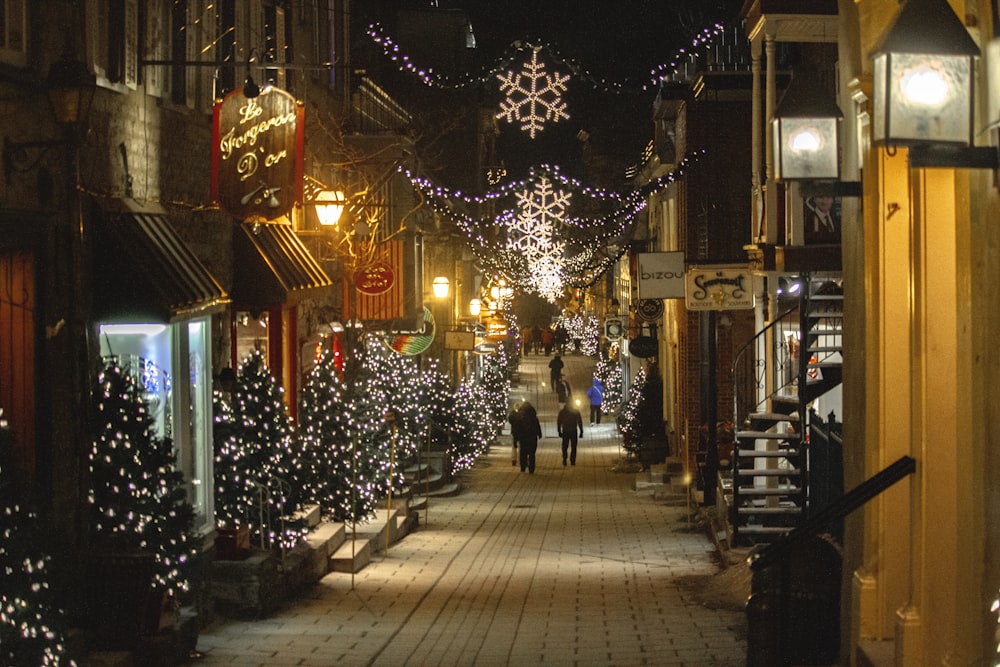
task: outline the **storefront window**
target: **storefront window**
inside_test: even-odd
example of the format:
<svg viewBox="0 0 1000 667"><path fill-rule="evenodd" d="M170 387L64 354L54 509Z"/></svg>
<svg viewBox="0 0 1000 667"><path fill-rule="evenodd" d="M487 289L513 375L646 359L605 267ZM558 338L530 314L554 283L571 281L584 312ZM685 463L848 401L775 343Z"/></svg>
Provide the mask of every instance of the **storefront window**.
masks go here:
<svg viewBox="0 0 1000 667"><path fill-rule="evenodd" d="M172 439L177 455L177 464L188 484L188 497L196 513L195 528L203 532L209 530L214 522L212 500L211 372L209 340L209 318L202 318L175 324L107 324L100 327L101 356L117 358L124 369L135 377L146 391L150 412L157 435Z"/></svg>
<svg viewBox="0 0 1000 667"><path fill-rule="evenodd" d="M255 317L248 311L239 311L236 315L236 364L240 363L256 349L260 351L266 363L270 366L268 351L268 336L269 316L266 311Z"/></svg>

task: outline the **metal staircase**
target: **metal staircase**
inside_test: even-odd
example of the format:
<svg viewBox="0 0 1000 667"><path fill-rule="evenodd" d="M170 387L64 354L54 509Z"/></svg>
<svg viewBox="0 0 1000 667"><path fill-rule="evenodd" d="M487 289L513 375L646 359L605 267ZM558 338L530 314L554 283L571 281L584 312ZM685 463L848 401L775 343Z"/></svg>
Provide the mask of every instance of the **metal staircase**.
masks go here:
<svg viewBox="0 0 1000 667"><path fill-rule="evenodd" d="M802 275L800 292L788 308L761 331L738 353L734 367L736 418L737 427L732 470L720 476L721 491L727 504L733 544L748 544L773 541L800 525L810 514L810 457L808 437L809 404L842 382L842 360L843 296L839 282Z"/></svg>

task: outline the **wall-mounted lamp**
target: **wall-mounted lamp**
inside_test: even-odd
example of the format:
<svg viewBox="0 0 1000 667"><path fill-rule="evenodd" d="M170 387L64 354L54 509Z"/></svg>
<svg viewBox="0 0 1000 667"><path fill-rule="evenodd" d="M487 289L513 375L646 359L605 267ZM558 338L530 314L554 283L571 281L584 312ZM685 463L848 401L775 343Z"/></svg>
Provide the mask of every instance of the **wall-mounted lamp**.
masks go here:
<svg viewBox="0 0 1000 667"><path fill-rule="evenodd" d="M346 197L344 192L339 190L322 190L316 194L313 202L320 224L324 226L336 226L339 222L343 214L346 204Z"/></svg>
<svg viewBox="0 0 1000 667"><path fill-rule="evenodd" d="M243 93L246 98L251 99L259 97L261 90L259 86L253 79L252 75L248 74L243 87Z"/></svg>
<svg viewBox="0 0 1000 667"><path fill-rule="evenodd" d="M469 311L471 316L475 317L479 317L482 311L482 302L479 298L474 298L470 300L469 307Z"/></svg>
<svg viewBox="0 0 1000 667"><path fill-rule="evenodd" d="M800 70L794 74L771 120L775 160L774 167L776 181L800 181L800 188L804 196L812 196L823 193L832 196L861 196L860 182L840 182L840 128L843 115L837 104L820 85L816 73L810 70Z"/></svg>
<svg viewBox="0 0 1000 667"><path fill-rule="evenodd" d="M778 283L777 294L784 297L797 296L801 289L801 281L797 278L778 277Z"/></svg>
<svg viewBox="0 0 1000 667"><path fill-rule="evenodd" d="M45 82L46 90L55 121L60 125L69 128L73 128L86 119L95 91L95 80L88 70L86 64L65 53L51 66ZM67 136L66 138L25 141L15 141L4 137L3 144L2 163L5 179L9 181L12 173L20 168L16 166L29 163L28 150L68 146L76 141L76 136ZM36 161L21 171L28 171L39 163Z"/></svg>
<svg viewBox="0 0 1000 667"><path fill-rule="evenodd" d="M997 152L994 147L974 147L974 88L975 66L981 51L946 0L906 0L901 6L893 22L880 39L872 57L874 66L874 98L873 139L887 146L908 146L910 166L918 167L997 168Z"/></svg>
<svg viewBox="0 0 1000 667"><path fill-rule="evenodd" d="M444 298L448 296L449 290L449 281L447 277L439 276L433 279L432 286L433 293L436 298Z"/></svg>

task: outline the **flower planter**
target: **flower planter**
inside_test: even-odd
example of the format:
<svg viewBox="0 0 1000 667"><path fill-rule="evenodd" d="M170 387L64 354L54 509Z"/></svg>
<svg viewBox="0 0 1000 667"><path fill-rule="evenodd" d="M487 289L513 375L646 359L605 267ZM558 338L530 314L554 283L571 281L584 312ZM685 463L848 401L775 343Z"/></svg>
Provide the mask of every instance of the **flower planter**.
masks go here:
<svg viewBox="0 0 1000 667"><path fill-rule="evenodd" d="M250 533L249 526L238 526L234 528L216 528L215 553L217 560L244 560L250 555Z"/></svg>

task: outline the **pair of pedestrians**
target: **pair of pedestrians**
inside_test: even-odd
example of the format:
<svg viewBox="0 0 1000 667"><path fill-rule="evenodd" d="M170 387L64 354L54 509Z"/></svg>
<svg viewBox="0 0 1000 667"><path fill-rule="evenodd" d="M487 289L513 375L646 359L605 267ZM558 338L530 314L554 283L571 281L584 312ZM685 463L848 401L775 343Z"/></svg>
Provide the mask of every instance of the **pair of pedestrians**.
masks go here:
<svg viewBox="0 0 1000 667"><path fill-rule="evenodd" d="M518 454L518 462L512 457L512 466L519 462L521 472L527 471L531 474L535 472L538 441L542 436L541 426L534 407L529 401L524 401L514 407L508 417L508 422L510 423L514 449Z"/></svg>
<svg viewBox="0 0 1000 667"><path fill-rule="evenodd" d="M518 454L517 461L512 454L512 465L520 464L520 471L533 474L535 470L538 440L543 436L535 407L526 400L514 407L508 416L513 440L513 449ZM557 426L558 434L562 440L562 462L565 467L568 460L571 465L575 465L577 456L578 438L583 437L583 424L581 415L568 401L560 411L557 418Z"/></svg>

